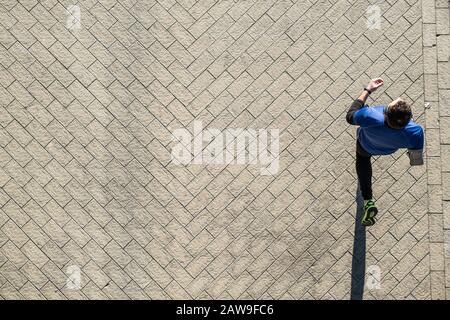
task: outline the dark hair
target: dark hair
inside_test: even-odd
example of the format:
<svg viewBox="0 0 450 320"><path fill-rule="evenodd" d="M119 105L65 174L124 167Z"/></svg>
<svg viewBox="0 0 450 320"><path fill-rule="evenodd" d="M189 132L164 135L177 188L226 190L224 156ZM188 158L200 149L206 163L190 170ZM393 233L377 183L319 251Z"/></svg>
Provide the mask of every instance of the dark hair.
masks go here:
<svg viewBox="0 0 450 320"><path fill-rule="evenodd" d="M395 103L389 105L386 111L387 122L390 127L397 129L402 129L408 124L412 117L412 112L409 104L402 100L400 100Z"/></svg>

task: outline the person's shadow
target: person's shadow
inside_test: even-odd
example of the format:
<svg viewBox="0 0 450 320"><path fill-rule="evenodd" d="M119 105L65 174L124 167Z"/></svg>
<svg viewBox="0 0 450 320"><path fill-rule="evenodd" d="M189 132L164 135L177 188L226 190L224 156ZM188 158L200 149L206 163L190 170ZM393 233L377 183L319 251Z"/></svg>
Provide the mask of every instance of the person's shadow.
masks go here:
<svg viewBox="0 0 450 320"><path fill-rule="evenodd" d="M365 275L366 253L366 231L365 227L361 223L363 212L363 208L364 202L360 190L358 182L357 194L356 198L357 204L355 224L354 235L353 252L352 259L351 282L351 291L350 300L362 300L363 298L365 282Z"/></svg>

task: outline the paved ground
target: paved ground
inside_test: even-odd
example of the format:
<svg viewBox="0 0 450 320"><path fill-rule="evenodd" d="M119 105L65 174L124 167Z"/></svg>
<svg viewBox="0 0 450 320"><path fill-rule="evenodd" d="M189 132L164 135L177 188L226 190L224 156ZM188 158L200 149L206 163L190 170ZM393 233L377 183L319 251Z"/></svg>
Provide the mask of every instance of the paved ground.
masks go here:
<svg viewBox="0 0 450 320"><path fill-rule="evenodd" d="M430 257L432 297L438 299L450 299L450 168L449 164L450 154L450 68L449 1L436 1L434 7L434 1L424 1L423 10L423 26L425 98L429 108L426 109L426 122L428 146L427 150L428 162L427 166L429 203L428 210L429 215Z"/></svg>
<svg viewBox="0 0 450 320"><path fill-rule="evenodd" d="M394 1L318 0L278 1L258 0L79 1L81 26L65 12L72 1L0 0L0 298L92 299L103 298L159 299L163 298L386 299L444 299L450 297L450 247L444 244L450 242L450 48L448 0L398 0ZM384 77L386 84L369 103L387 103L400 95L412 103L416 120L426 127L427 144L426 166L411 168L404 152L374 160L374 191L381 212L378 224L366 230L354 225L359 213L354 165L355 129L345 123L345 110L371 77ZM263 176L256 165L177 165L171 162L172 132L179 127L191 129L196 119L211 128L253 128L280 129L280 169L275 176ZM370 21L375 11L368 11L369 5L377 5L382 15L379 28Z"/></svg>

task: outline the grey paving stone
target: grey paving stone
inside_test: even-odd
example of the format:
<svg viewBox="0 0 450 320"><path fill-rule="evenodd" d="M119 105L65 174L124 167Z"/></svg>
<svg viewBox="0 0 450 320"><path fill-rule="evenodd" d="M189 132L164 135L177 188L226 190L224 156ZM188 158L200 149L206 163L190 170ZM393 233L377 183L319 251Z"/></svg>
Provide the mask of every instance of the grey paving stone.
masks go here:
<svg viewBox="0 0 450 320"><path fill-rule="evenodd" d="M415 171L401 152L374 161L374 189L382 211L378 224L366 231L367 260L383 269L382 290L365 290L364 299L445 298L449 283L444 281L450 265L443 260L445 235L449 228L450 175L447 162L449 139L449 2L438 0L394 1L379 4L383 18L380 29L368 27L368 4L360 1L244 1L205 3L131 1L127 4L112 0L83 2L80 29L68 30L64 5L33 4L26 1L6 3L7 10L0 10L0 97L2 104L0 132L0 298L49 299L249 298L302 299L350 299L352 277L361 279L365 274L351 274L354 239L356 184L354 165L354 128L347 125L343 114L369 78L383 76L387 85L370 103L383 104L400 95L412 101L418 119L426 126L427 166ZM262 176L254 165L176 165L170 161L173 130L184 127L191 131L194 120L212 128L274 128L280 130L280 168L275 176ZM67 265L76 265L82 270L83 282L81 290L66 289ZM432 103L424 112L424 102Z"/></svg>

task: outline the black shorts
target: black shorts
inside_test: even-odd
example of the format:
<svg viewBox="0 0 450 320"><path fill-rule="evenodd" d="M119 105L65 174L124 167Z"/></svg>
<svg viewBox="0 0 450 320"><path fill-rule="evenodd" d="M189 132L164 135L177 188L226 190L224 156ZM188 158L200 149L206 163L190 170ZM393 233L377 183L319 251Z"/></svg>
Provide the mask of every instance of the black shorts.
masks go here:
<svg viewBox="0 0 450 320"><path fill-rule="evenodd" d="M361 145L358 139L356 141L356 152L360 155L364 157L371 157L371 154L366 151Z"/></svg>

